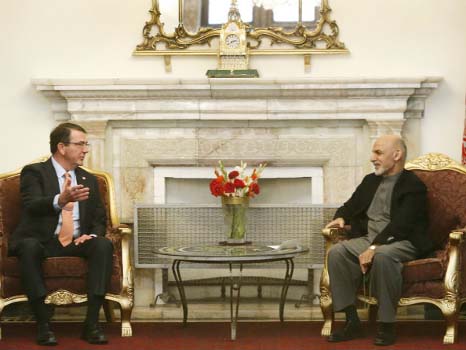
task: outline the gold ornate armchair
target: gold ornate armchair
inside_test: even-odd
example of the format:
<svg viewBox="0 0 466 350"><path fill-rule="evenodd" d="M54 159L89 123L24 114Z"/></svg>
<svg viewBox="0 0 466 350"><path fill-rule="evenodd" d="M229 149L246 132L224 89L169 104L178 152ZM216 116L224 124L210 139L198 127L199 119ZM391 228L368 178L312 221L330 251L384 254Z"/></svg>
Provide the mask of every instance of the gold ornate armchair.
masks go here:
<svg viewBox="0 0 466 350"><path fill-rule="evenodd" d="M466 244L465 240L466 230L466 169L443 154L430 153L406 164L406 169L412 170L426 184L428 191L428 197L429 223L428 234L434 243L435 250L429 257L404 263L402 296L399 302L399 306L404 306L425 303L436 305L442 312L446 321L446 332L442 341L446 344L454 343L457 339L457 325L458 315L462 304L466 302L466 272ZM346 229L336 229L332 228L323 230L325 241L325 259L324 268L320 284L321 298L321 307L324 319L324 323L321 334L325 336L330 335L334 318L327 266L327 253L331 245L344 238ZM377 299L360 294L358 299L368 304L373 309L377 304ZM370 310L369 317L375 317L374 310Z"/></svg>
<svg viewBox="0 0 466 350"><path fill-rule="evenodd" d="M128 227L119 224L115 206L113 181L107 173L85 169L97 177L100 192L107 214L107 231L106 236L114 243L113 269L109 291L105 297L104 311L107 321L113 321L113 310L110 306L111 302L115 302L119 304L121 312L121 336L132 336L130 321L133 304L133 275L129 252L129 238L132 232ZM20 170L0 175L0 316L5 306L18 302L28 301L20 283L18 262L16 257L8 257L8 240L20 219L21 208L20 185ZM55 257L46 259L43 264L44 278L49 293L46 298L46 303L57 305L69 305L87 302L86 287L87 263L82 257Z"/></svg>

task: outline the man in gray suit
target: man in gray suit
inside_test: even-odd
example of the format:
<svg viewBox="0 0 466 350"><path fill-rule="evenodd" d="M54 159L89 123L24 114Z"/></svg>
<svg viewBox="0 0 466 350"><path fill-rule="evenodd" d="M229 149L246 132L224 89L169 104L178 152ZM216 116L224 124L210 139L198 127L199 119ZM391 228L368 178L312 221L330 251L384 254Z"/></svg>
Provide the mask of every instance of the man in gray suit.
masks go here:
<svg viewBox="0 0 466 350"><path fill-rule="evenodd" d="M348 201L338 209L333 220L326 227L340 227L351 226L350 239L338 243L331 248L328 255L328 267L334 312L344 311L346 316L346 323L344 328L334 331L328 338L328 342L340 342L362 337L363 332L356 308L356 296L364 276L369 275L369 292L378 299L378 330L374 341L375 345L391 345L396 341L395 331L396 311L398 302L401 295L403 262L411 260L428 253L431 249L432 245L426 234L428 221L426 203L427 190L425 186L414 173L404 169L406 154L406 145L398 135L385 135L377 139L373 145L371 158L375 171L366 176Z"/></svg>

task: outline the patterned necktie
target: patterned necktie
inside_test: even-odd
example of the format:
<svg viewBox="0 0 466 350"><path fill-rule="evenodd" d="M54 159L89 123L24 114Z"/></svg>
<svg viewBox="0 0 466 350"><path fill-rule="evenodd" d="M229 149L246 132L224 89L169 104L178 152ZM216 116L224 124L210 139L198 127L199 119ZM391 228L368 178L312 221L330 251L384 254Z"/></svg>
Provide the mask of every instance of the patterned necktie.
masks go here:
<svg viewBox="0 0 466 350"><path fill-rule="evenodd" d="M74 206L74 202L68 202L62 209L62 225L58 235L58 238L62 246L66 246L72 242L74 230L73 211ZM65 183L67 177L71 177L69 173L65 173Z"/></svg>

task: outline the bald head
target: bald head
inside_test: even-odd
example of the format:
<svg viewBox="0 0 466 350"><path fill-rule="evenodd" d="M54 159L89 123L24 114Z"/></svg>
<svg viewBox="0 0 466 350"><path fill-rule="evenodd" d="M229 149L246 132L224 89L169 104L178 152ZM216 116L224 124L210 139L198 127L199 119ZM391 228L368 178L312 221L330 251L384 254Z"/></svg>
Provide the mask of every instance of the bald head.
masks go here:
<svg viewBox="0 0 466 350"><path fill-rule="evenodd" d="M403 162L406 158L407 148L405 143L401 136L391 134L393 135L383 135L379 137L376 141L377 142L385 144L386 146L387 147L394 151L401 152L403 160Z"/></svg>
<svg viewBox="0 0 466 350"><path fill-rule="evenodd" d="M398 135L381 135L375 142L372 149L371 161L374 166L376 175L389 176L394 175L402 171L405 163L407 150L406 145L402 138Z"/></svg>

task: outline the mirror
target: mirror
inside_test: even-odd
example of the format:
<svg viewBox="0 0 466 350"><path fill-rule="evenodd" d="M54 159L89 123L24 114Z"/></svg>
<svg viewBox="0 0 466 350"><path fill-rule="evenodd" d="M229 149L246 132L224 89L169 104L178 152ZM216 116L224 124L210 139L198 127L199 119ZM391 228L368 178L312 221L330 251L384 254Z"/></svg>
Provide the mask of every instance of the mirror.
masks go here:
<svg viewBox="0 0 466 350"><path fill-rule="evenodd" d="M317 20L320 16L320 8L321 0L304 0L301 5L299 0L268 0L263 1L259 0L238 0L238 8L243 22L254 28L283 27L286 30L292 30L300 22L307 28L311 30L316 28ZM222 24L227 21L227 16L231 2L230 0L184 0L183 7L183 25L187 31L193 33L198 32L201 27L220 28ZM302 9L300 19L300 4Z"/></svg>
<svg viewBox="0 0 466 350"><path fill-rule="evenodd" d="M338 36L339 30L336 22L330 19L331 10L328 4L328 0L237 0L236 2L243 22L247 25L247 38L250 54L269 54L273 52L281 54L286 54L300 52L308 55L313 52L324 53L336 53L347 52L343 43L339 41ZM139 55L169 55L168 50L172 54L215 54L216 44L214 40L220 36L220 26L227 21L228 12L233 0L152 0L152 6L150 10L151 20L146 23L143 29L144 42L136 47L134 54Z"/></svg>

